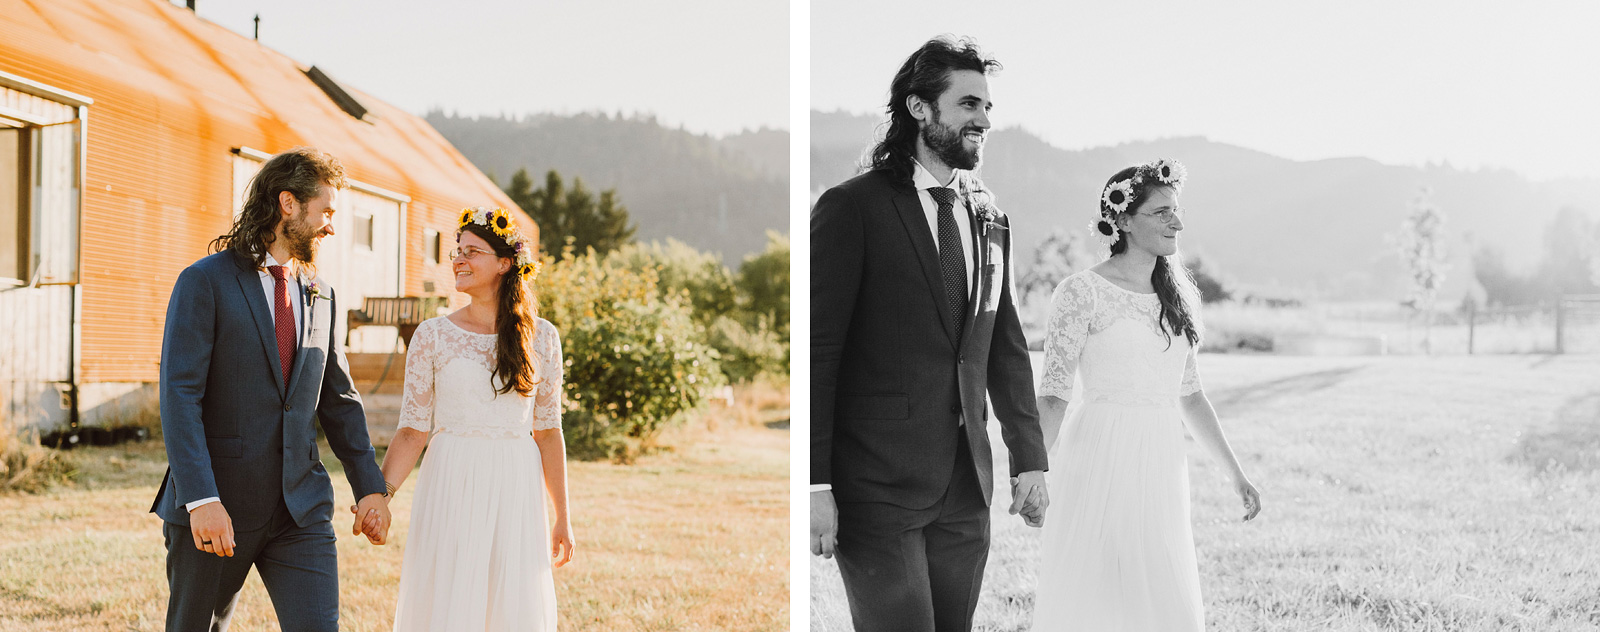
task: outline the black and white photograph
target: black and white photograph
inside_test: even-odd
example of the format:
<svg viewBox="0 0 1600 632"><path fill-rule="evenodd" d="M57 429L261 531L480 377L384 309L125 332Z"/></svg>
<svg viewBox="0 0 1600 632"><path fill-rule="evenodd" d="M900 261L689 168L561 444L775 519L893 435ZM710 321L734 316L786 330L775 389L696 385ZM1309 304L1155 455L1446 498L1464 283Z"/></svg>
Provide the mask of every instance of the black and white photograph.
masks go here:
<svg viewBox="0 0 1600 632"><path fill-rule="evenodd" d="M815 0L810 10L809 354L808 613L811 630L1063 631L1302 630L1584 630L1600 628L1600 334L1600 127L1593 114L1600 86L1585 79L1600 51L1587 32L1600 13L1584 3L1065 3L852 2Z"/></svg>

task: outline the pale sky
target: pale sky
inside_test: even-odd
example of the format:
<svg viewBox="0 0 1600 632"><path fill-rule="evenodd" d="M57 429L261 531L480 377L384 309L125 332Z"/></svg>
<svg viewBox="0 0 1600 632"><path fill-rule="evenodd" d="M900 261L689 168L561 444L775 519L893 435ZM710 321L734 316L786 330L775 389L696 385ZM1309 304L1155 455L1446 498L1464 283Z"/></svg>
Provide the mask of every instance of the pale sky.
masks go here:
<svg viewBox="0 0 1600 632"><path fill-rule="evenodd" d="M1504 167L1536 179L1600 175L1600 33L1600 4L1586 0L1509 2L1398 0L1258 2L1164 0L1072 2L1000 1L995 2L814 0L810 17L811 106L816 109L880 113L894 71L925 39L944 32L971 36L1005 68L990 80L996 128L1020 125L1060 148L1075 149L1166 137L1197 135L1297 160L1361 156L1400 166L1444 162L1463 168Z"/></svg>
<svg viewBox="0 0 1600 632"><path fill-rule="evenodd" d="M718 136L761 127L789 129L789 6L781 0L700 0L669 2L650 0L474 0L470 2L341 0L198 0L197 15L248 37L253 33L252 17L260 13L262 43L304 64L317 64L338 80L416 114L437 107L466 114L600 111L655 114L664 124Z"/></svg>

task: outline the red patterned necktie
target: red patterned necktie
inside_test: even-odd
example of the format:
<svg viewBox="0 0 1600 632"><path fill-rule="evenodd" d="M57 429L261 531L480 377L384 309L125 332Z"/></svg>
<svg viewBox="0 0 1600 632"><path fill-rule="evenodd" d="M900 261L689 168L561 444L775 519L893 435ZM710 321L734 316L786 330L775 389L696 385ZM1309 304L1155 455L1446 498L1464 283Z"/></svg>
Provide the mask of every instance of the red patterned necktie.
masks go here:
<svg viewBox="0 0 1600 632"><path fill-rule="evenodd" d="M274 303L274 316L275 334L285 388L287 388L296 346L294 315L287 289L285 266L268 266L268 270L275 280Z"/></svg>

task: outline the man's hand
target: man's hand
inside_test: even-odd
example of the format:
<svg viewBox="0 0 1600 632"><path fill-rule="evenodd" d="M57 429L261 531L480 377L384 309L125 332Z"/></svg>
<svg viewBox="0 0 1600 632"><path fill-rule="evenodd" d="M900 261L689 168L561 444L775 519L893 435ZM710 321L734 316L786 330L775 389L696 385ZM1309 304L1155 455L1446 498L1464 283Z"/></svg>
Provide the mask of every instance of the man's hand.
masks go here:
<svg viewBox="0 0 1600 632"><path fill-rule="evenodd" d="M1036 470L1021 473L1016 477L1011 479L1013 502L1008 513L1015 515L1021 513L1027 526L1036 527L1042 526L1049 503L1043 471Z"/></svg>
<svg viewBox="0 0 1600 632"><path fill-rule="evenodd" d="M355 517L351 534L365 534L371 544L380 545L386 544L387 533L391 520L391 516L388 506L388 500L382 493L372 493L361 499L351 510Z"/></svg>
<svg viewBox="0 0 1600 632"><path fill-rule="evenodd" d="M235 547L235 536L230 517L220 502L211 502L194 509L190 514L190 529L197 549L223 557L233 557Z"/></svg>
<svg viewBox="0 0 1600 632"><path fill-rule="evenodd" d="M829 560L836 553L838 525L838 511L831 491L810 492L810 547L813 555L819 555Z"/></svg>

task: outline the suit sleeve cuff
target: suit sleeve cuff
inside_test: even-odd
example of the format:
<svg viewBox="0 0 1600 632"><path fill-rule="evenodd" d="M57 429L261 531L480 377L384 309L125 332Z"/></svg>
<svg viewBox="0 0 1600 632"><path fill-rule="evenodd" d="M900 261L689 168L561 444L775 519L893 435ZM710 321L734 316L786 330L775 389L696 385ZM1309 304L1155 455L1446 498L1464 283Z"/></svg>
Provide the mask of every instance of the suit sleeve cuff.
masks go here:
<svg viewBox="0 0 1600 632"><path fill-rule="evenodd" d="M816 492L831 491L831 484L824 483L820 484L811 484L809 492Z"/></svg>
<svg viewBox="0 0 1600 632"><path fill-rule="evenodd" d="M201 506L212 503L220 502L220 498L216 497L208 497L189 503L185 505L187 511L192 513L196 509Z"/></svg>

